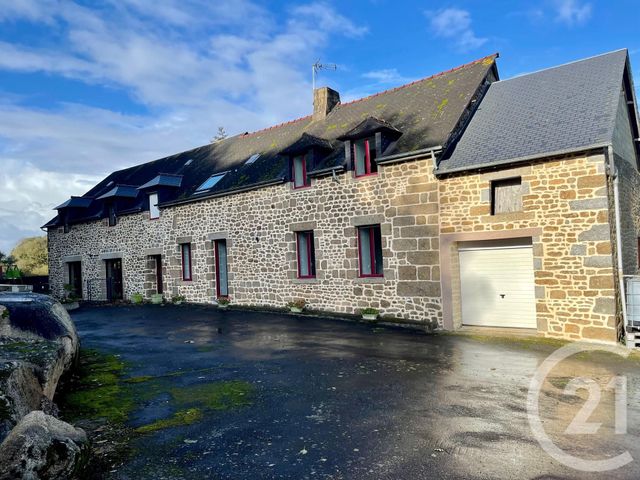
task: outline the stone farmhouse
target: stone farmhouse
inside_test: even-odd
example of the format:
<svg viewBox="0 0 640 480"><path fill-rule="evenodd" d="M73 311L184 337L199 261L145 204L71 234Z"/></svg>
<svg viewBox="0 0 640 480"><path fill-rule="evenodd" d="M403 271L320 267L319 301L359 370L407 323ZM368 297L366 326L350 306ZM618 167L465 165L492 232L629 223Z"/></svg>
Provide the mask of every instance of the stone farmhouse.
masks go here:
<svg viewBox="0 0 640 480"><path fill-rule="evenodd" d="M621 50L505 80L499 79L495 55L356 101L341 104L338 92L325 87L315 90L312 115L259 131L233 136L222 141L112 173L83 196L74 197L57 207L57 216L48 223L51 292L60 296L66 284L87 300L129 299L133 293L183 295L188 302L215 303L220 296L230 295L234 305L282 307L294 299L306 299L311 310L354 315L367 306L379 309L382 317L453 329L467 326L530 329L544 336L616 342L625 327L624 277L638 273L638 239L640 235L640 155L638 114L627 50Z"/></svg>

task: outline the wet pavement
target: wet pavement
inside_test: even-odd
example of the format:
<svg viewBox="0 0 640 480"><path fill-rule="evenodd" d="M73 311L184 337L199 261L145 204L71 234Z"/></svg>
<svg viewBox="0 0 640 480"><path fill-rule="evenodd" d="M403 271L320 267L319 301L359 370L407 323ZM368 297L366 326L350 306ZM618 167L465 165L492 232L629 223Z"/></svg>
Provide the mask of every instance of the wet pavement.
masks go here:
<svg viewBox="0 0 640 480"><path fill-rule="evenodd" d="M539 404L542 424L553 441L567 453L586 459L606 459L628 451L634 460L625 466L606 473L587 473L565 466L543 452L528 424L526 401L529 384L538 365L561 345L531 340L516 341L456 335L435 335L322 318L188 306L146 306L85 308L73 313L83 347L119 354L131 366L127 375L138 378L163 376L163 386L140 398L128 421L135 428L175 415L180 391L204 384L249 385L246 399L227 408L206 410L194 423L164 428L135 439L136 455L111 476L120 479L282 478L301 479L412 479L445 478L486 479L545 478L638 478L640 474L639 408L640 362L634 358L622 359L612 354L585 354L566 360L552 371L544 385ZM586 389L569 396L563 391L575 376L591 377L602 388L616 375L627 377L627 434L615 434L615 398L612 390L602 390L600 402L588 420L602 423L596 434L565 435L564 431L588 398Z"/></svg>

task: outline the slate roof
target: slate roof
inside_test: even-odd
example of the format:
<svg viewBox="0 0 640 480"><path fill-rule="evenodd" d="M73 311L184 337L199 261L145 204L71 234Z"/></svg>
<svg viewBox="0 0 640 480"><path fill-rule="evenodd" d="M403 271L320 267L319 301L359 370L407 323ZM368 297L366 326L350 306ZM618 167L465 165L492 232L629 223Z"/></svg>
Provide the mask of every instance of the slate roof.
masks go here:
<svg viewBox="0 0 640 480"><path fill-rule="evenodd" d="M582 150L611 144L627 56L627 50L619 50L541 71L492 83L456 146L443 155L436 170L437 174L468 170Z"/></svg>
<svg viewBox="0 0 640 480"><path fill-rule="evenodd" d="M344 144L336 139L370 117L375 117L401 131L402 135L388 154L397 154L444 145L458 127L459 121L490 72L497 74L495 67L495 54L445 72L396 88L354 101L338 105L322 120L313 121L311 115L259 131L234 136L213 144L207 145L112 173L88 192L83 197L103 197L116 185L143 186L162 173L183 176L180 188L165 188L159 195L161 206L186 201L196 200L286 180L289 174L288 157L281 154L283 150L300 140L305 133L328 143L335 149L308 171L310 175L332 168L341 168L345 165ZM94 201L81 215L74 211L68 222L76 223L106 215L103 201ZM145 208L146 196L141 192L136 198L119 200L118 212L134 212ZM224 171L228 172L206 195L193 193L208 177ZM261 156L250 165L245 162L257 152ZM55 218L44 227L58 226L61 222Z"/></svg>
<svg viewBox="0 0 640 480"><path fill-rule="evenodd" d="M175 175L165 174L161 173L148 182L136 188L139 190L142 190L157 187L173 187L177 188L181 186L182 180L182 175Z"/></svg>

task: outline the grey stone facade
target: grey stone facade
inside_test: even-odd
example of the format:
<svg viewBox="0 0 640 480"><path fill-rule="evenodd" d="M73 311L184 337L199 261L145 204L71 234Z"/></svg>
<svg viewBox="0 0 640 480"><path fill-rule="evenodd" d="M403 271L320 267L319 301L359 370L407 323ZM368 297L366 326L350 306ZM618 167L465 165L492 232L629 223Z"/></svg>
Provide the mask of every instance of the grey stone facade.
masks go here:
<svg viewBox="0 0 640 480"><path fill-rule="evenodd" d="M378 175L355 179L352 172L312 180L311 188L294 191L289 183L163 209L159 220L149 220L147 212L123 216L114 227L107 226L106 220L75 225L68 234L57 228L49 232L51 289L54 294L61 294L66 278L65 258L82 259L84 297L104 298L105 258L122 258L124 297L129 298L134 293L155 294L155 266L149 257L162 252L165 296L184 295L190 302L215 303L215 268L213 239L226 238L228 247L229 289L233 304L279 307L296 298L304 298L312 309L354 314L364 307L379 308L383 315L431 323L441 321L438 225L438 190L431 161L425 159L380 167ZM381 224L384 270L384 278L359 278L356 227L370 224ZM317 274L315 279L297 279L295 231L314 230ZM182 281L181 243L192 244L193 276L192 281Z"/></svg>

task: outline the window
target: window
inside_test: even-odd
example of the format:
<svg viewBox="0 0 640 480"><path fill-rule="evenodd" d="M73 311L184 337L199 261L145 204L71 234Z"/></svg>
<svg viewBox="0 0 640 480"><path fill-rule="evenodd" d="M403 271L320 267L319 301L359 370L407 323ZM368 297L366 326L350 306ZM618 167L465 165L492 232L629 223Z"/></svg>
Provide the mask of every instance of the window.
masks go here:
<svg viewBox="0 0 640 480"><path fill-rule="evenodd" d="M249 158L245 163L245 165L250 165L254 163L260 156L262 154L258 153L250 156Z"/></svg>
<svg viewBox="0 0 640 480"><path fill-rule="evenodd" d="M376 153L375 140L373 136L367 139L357 140L353 142L353 152L355 176L358 177L377 173L377 164L375 163Z"/></svg>
<svg viewBox="0 0 640 480"><path fill-rule="evenodd" d="M191 244L186 242L185 244L181 244L182 262L182 277L184 281L192 281L192 267Z"/></svg>
<svg viewBox="0 0 640 480"><path fill-rule="evenodd" d="M82 273L81 262L68 262L68 278L69 292L79 298L82 298Z"/></svg>
<svg viewBox="0 0 640 480"><path fill-rule="evenodd" d="M111 226L115 226L117 223L117 218L115 205L111 204L108 208L108 225Z"/></svg>
<svg viewBox="0 0 640 480"><path fill-rule="evenodd" d="M302 188L310 186L309 180L307 176L307 171L306 156L302 155L293 158L292 166L293 188Z"/></svg>
<svg viewBox="0 0 640 480"><path fill-rule="evenodd" d="M360 271L360 277L383 277L383 264L381 238L381 232L380 225L358 227L358 247Z"/></svg>
<svg viewBox="0 0 640 480"><path fill-rule="evenodd" d="M315 259L315 251L313 231L296 232L297 246L298 274L298 278L315 278L316 274Z"/></svg>
<svg viewBox="0 0 640 480"><path fill-rule="evenodd" d="M206 180L196 189L196 193L211 189L212 188L225 176L227 172L217 174L213 175Z"/></svg>
<svg viewBox="0 0 640 480"><path fill-rule="evenodd" d="M491 215L522 211L522 187L521 178L513 178L493 181L491 184L492 196Z"/></svg>
<svg viewBox="0 0 640 480"><path fill-rule="evenodd" d="M149 213L150 219L158 219L160 216L160 211L158 207L158 194L156 193L151 193L153 194L149 194Z"/></svg>

